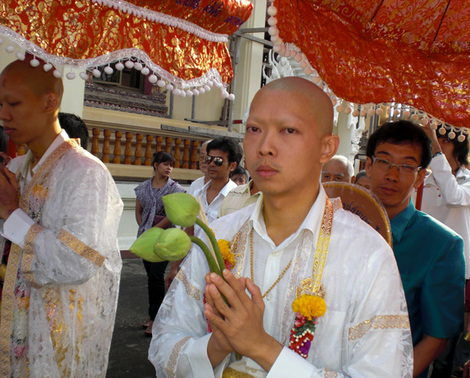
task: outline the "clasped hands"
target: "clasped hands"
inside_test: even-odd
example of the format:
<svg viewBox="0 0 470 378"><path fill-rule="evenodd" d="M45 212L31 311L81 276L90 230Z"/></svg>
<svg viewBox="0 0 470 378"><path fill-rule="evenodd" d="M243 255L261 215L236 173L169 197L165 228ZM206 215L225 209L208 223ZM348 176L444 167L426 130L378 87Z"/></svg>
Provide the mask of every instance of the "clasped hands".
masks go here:
<svg viewBox="0 0 470 378"><path fill-rule="evenodd" d="M212 365L215 366L219 363L231 352L235 351L254 360L268 372L282 349L282 345L265 332L263 324L263 316L265 307L260 290L249 278L237 278L228 270L223 270L225 281L215 273L206 274L206 301L204 313L211 326L212 334L208 346L208 355ZM224 300L221 295L225 297L229 305ZM247 294L246 289L250 293L251 297Z"/></svg>
<svg viewBox="0 0 470 378"><path fill-rule="evenodd" d="M18 208L19 199L19 190L15 175L2 163L0 163L0 219L7 219L12 212Z"/></svg>

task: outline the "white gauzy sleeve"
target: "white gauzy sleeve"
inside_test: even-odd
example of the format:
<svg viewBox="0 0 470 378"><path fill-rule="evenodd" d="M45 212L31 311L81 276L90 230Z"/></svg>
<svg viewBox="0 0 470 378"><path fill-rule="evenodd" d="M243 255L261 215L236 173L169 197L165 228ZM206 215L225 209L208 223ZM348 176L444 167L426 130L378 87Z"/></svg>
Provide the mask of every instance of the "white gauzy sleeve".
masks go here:
<svg viewBox="0 0 470 378"><path fill-rule="evenodd" d="M56 167L48 182L48 192L39 223L31 226L24 241L22 268L25 277L33 286L38 287L48 284L81 284L94 275L98 268L104 264L114 270L117 251L116 235L117 227L122 210L122 203L113 180L108 171L96 161L83 158L79 163L71 161ZM112 263L106 263L108 257Z"/></svg>

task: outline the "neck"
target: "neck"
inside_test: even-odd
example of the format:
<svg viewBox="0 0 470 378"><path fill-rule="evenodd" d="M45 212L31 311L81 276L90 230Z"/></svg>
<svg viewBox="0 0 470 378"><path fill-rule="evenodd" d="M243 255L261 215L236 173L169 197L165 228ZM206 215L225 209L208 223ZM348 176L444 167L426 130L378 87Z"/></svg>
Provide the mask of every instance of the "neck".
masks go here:
<svg viewBox="0 0 470 378"><path fill-rule="evenodd" d="M314 190L310 190L310 194L290 196L272 196L264 194L263 205L263 215L265 222L268 235L273 241L277 245L296 232L306 217L318 196L319 190L319 185Z"/></svg>
<svg viewBox="0 0 470 378"><path fill-rule="evenodd" d="M45 133L41 138L42 139L35 140L27 144L29 149L34 157L32 162L33 166L37 164L49 147L53 142L58 135L60 134L61 130L59 123L55 122L53 127L50 128L49 132Z"/></svg>
<svg viewBox="0 0 470 378"><path fill-rule="evenodd" d="M168 180L169 177L160 175L157 173L156 173L152 181L153 181L154 186L159 187L161 187L165 185Z"/></svg>
<svg viewBox="0 0 470 378"><path fill-rule="evenodd" d="M204 180L204 185L208 183L210 180L209 176L206 174L205 173Z"/></svg>
<svg viewBox="0 0 470 378"><path fill-rule="evenodd" d="M211 183L209 187L210 190L215 190L218 192L228 183L229 179L230 178L219 178L217 179L210 179L211 181Z"/></svg>

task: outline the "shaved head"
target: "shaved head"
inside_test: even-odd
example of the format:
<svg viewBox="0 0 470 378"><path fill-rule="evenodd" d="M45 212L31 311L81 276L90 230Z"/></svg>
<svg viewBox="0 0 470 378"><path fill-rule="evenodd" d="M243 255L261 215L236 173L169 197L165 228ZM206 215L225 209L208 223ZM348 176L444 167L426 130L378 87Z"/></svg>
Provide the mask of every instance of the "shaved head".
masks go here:
<svg viewBox="0 0 470 378"><path fill-rule="evenodd" d="M7 80L13 78L16 80L20 80L32 90L37 97L48 93L53 93L57 95L60 103L64 91L63 86L62 79L55 77L52 72L53 70L46 72L42 69L42 64L37 67L32 67L29 63L31 59L26 59L23 61L17 60L11 63L4 69L0 75L0 85L5 86Z"/></svg>
<svg viewBox="0 0 470 378"><path fill-rule="evenodd" d="M300 97L306 105L305 110L315 121L320 136L331 135L333 130L333 118L334 120L333 106L331 101L327 94L319 87L311 81L297 77L287 77L285 78L277 79L262 87L257 95L267 91L283 91L290 92L293 96Z"/></svg>

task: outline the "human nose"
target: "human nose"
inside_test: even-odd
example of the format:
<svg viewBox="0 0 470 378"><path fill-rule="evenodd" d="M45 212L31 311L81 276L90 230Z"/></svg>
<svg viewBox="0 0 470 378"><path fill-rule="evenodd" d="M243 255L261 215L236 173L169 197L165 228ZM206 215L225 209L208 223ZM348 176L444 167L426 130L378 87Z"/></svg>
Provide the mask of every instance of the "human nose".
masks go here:
<svg viewBox="0 0 470 378"><path fill-rule="evenodd" d="M0 120L4 120L8 119L8 113L6 107L7 106L0 105Z"/></svg>
<svg viewBox="0 0 470 378"><path fill-rule="evenodd" d="M389 180L394 181L398 181L400 174L399 170L398 165L390 163L388 170L387 168L386 178Z"/></svg>
<svg viewBox="0 0 470 378"><path fill-rule="evenodd" d="M276 144L274 132L272 132L268 131L268 132L263 133L261 137L258 151L259 155L263 156L270 155L275 155L276 149Z"/></svg>

